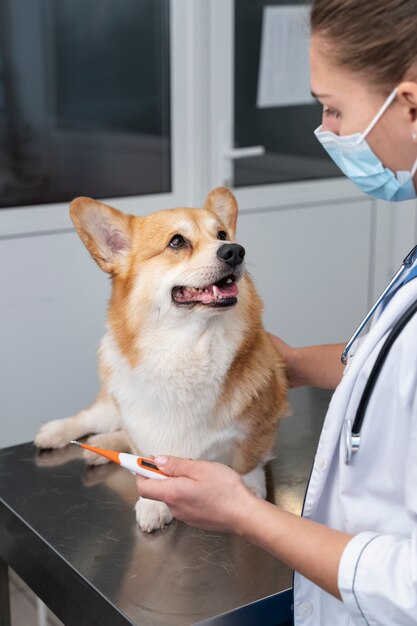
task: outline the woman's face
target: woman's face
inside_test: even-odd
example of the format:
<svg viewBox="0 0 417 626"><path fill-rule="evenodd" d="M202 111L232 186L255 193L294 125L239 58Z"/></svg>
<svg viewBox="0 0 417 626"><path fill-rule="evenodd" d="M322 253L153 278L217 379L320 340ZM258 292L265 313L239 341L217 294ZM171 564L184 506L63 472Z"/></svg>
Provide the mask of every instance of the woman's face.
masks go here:
<svg viewBox="0 0 417 626"><path fill-rule="evenodd" d="M389 94L378 92L370 81L363 75L354 74L332 62L332 49L320 35L312 35L310 53L311 86L313 94L323 106L322 130L329 130L338 135L347 135L364 131L378 112ZM398 90L398 95L366 138L370 146L385 166L395 172L401 170L411 170L417 156L417 81L402 82ZM413 181L417 184L417 174ZM412 139L415 132L416 138Z"/></svg>

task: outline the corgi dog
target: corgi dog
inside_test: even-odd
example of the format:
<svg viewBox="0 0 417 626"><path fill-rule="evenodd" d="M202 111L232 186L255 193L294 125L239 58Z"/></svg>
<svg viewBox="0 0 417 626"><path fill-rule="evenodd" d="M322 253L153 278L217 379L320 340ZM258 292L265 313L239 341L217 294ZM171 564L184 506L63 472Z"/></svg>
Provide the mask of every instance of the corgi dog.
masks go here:
<svg viewBox="0 0 417 626"><path fill-rule="evenodd" d="M112 285L105 334L98 351L101 388L93 405L72 417L45 423L37 434L35 444L42 448L60 448L90 433L90 445L146 456L164 454L222 462L235 469L258 496L266 497L264 465L270 459L278 422L287 410L287 386L284 367L261 321L262 304L245 266L245 249L235 241L238 204L229 189L219 187L209 193L203 209L181 208L162 210L145 217L130 216L90 198L78 197L70 205L70 215L80 238L100 268L111 275ZM170 523L173 515L164 503L140 498L135 507L138 526L149 533ZM86 461L94 466L107 460L85 450Z"/></svg>

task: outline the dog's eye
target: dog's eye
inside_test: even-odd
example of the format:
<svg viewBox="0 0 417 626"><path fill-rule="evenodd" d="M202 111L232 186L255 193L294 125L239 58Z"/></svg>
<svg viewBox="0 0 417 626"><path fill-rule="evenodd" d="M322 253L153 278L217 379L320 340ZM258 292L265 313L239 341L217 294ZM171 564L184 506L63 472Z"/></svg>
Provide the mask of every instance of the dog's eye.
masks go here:
<svg viewBox="0 0 417 626"><path fill-rule="evenodd" d="M169 246L176 249L186 246L186 241L182 235L178 234L174 235L170 241Z"/></svg>
<svg viewBox="0 0 417 626"><path fill-rule="evenodd" d="M217 238L220 240L226 240L227 238L227 233L225 231L221 230L219 232L218 230Z"/></svg>

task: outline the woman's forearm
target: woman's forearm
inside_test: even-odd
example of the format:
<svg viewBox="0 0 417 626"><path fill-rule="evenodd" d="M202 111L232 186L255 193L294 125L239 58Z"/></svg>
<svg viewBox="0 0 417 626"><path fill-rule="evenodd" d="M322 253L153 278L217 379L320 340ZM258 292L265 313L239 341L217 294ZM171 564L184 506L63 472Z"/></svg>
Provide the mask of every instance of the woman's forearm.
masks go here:
<svg viewBox="0 0 417 626"><path fill-rule="evenodd" d="M291 568L295 570L340 600L338 584L338 571L340 559L345 548L352 536L284 511L269 503L253 496L250 505L243 510L237 523L237 531L245 538L271 553Z"/></svg>
<svg viewBox="0 0 417 626"><path fill-rule="evenodd" d="M335 389L342 377L344 367L340 359L344 344L328 344L298 348L294 348L287 366L291 368L293 372L293 378L297 381L299 386L304 385L328 389Z"/></svg>
<svg viewBox="0 0 417 626"><path fill-rule="evenodd" d="M338 570L341 556L351 536L289 513L257 497L250 491L236 472L227 466L213 462L188 460L175 457L155 457L156 464L172 478L164 481L152 480L137 476L138 492L142 497L166 502L175 518L183 521L192 526L237 533L266 550L339 599Z"/></svg>

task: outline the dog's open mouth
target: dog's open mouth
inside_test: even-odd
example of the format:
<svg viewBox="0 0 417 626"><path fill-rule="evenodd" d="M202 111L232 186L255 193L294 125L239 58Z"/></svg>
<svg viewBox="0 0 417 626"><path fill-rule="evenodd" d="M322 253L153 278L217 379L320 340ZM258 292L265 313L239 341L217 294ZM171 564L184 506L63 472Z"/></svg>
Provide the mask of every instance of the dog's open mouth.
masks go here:
<svg viewBox="0 0 417 626"><path fill-rule="evenodd" d="M176 286L172 291L172 297L175 302L179 304L201 304L213 307L227 307L235 305L237 302L238 287L236 283L236 278L232 273L217 282L202 288L197 288L186 286Z"/></svg>

